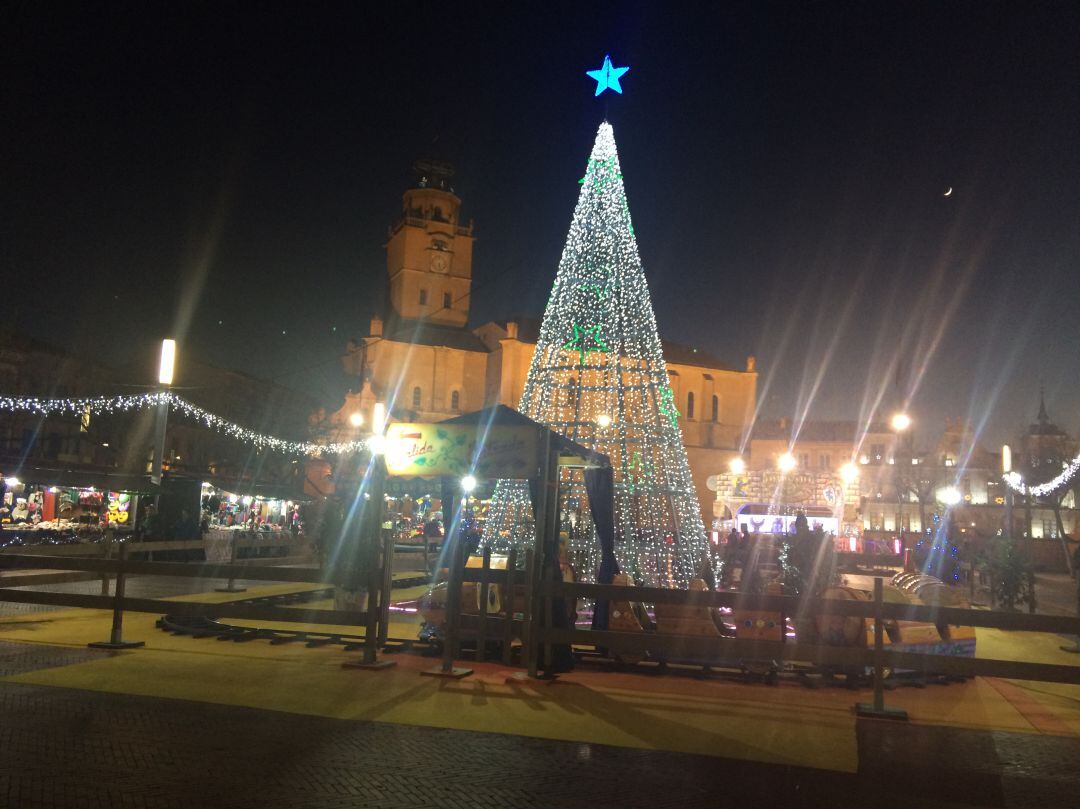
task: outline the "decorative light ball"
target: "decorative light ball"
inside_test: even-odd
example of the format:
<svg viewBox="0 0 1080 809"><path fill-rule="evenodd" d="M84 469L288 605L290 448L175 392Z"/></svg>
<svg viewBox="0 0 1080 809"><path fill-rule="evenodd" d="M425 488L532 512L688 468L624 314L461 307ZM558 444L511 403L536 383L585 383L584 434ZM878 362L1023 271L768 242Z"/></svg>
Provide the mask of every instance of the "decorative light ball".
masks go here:
<svg viewBox="0 0 1080 809"><path fill-rule="evenodd" d="M841 478L845 484L852 484L859 476L859 471L857 465L851 462L848 462L843 465L840 470Z"/></svg>
<svg viewBox="0 0 1080 809"><path fill-rule="evenodd" d="M603 413L597 416L596 421L597 426L603 429L610 427L612 420L610 416L605 413Z"/></svg>
<svg viewBox="0 0 1080 809"><path fill-rule="evenodd" d="M778 457L777 465L781 472L789 472L796 468L797 462L793 454L789 452L785 452Z"/></svg>
<svg viewBox="0 0 1080 809"><path fill-rule="evenodd" d="M364 417L362 413L358 411L349 414L349 423L354 427L361 427L364 423Z"/></svg>
<svg viewBox="0 0 1080 809"><path fill-rule="evenodd" d="M734 457L729 463L729 469L732 474L741 475L746 471L746 464L743 458L739 457Z"/></svg>
<svg viewBox="0 0 1080 809"><path fill-rule="evenodd" d="M892 416L891 423L892 429L897 432L903 432L910 428L912 421L909 415L903 412L898 412Z"/></svg>

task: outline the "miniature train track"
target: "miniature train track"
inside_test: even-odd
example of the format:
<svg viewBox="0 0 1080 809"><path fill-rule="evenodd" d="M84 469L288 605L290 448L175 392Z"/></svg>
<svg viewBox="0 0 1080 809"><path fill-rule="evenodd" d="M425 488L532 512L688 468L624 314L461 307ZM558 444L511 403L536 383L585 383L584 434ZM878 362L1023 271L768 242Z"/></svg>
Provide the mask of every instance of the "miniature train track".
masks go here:
<svg viewBox="0 0 1080 809"><path fill-rule="evenodd" d="M808 688L834 687L859 688L866 685L867 676L804 664L782 663L764 660L733 660L703 666L697 663L684 663L648 657L634 663L624 663L600 654L599 649L575 648L575 658L591 667L614 665L620 670L689 676L726 677L774 685L781 680L794 681ZM241 626L225 623L206 617L177 614L164 616L155 623L157 627L172 634L234 642L266 641L275 646L302 642L306 648L341 646L346 651L358 651L364 647L365 636L338 632ZM231 605L292 605L333 598L334 587L306 591L248 598L227 602ZM968 678L922 672L894 671L888 675L885 687L889 690L902 687L924 688L928 685L945 685ZM442 650L438 640L421 640L417 638L387 638L380 648L383 653L416 652L429 655ZM428 582L427 577L415 577L393 581L394 588L412 587ZM467 657L472 652L466 639L460 652Z"/></svg>
<svg viewBox="0 0 1080 809"><path fill-rule="evenodd" d="M303 642L307 648L335 645L343 646L346 651L358 650L365 644L363 635L313 630L294 630L275 628L241 626L225 623L207 617L171 613L158 619L155 626L171 634L189 636L198 639L215 638L221 641L246 642L258 640L268 641L272 646ZM327 587L308 591L246 598L229 601L229 606L283 606L307 603L333 598L335 588ZM384 651L410 651L415 647L425 650L432 646L415 639L387 638ZM427 577L414 577L418 582L414 584L412 579L394 580L393 587L410 587L426 583Z"/></svg>
<svg viewBox="0 0 1080 809"><path fill-rule="evenodd" d="M629 664L616 662L592 650L577 649L575 655L579 662L593 669L614 665L621 671L637 671L644 674L700 677L736 680L774 685L781 681L796 682L807 688L841 688L858 689L867 687L870 676L861 674L857 676L802 664L780 664L769 661L737 661L719 662L709 666L649 659ZM347 633L237 626L198 616L166 615L157 621L157 627L174 635L182 635L194 638L237 642L266 641L275 646L302 642L307 649L341 645L344 651L360 651L364 645L364 636ZM967 679L962 677L910 672L892 672L886 682L887 691L903 687L923 688L929 685L945 685ZM431 655L442 649L438 643L402 638L388 638L380 648L381 653L411 652ZM267 599L251 599L240 603L265 603ZM469 657L470 649L466 646L460 651L464 657Z"/></svg>

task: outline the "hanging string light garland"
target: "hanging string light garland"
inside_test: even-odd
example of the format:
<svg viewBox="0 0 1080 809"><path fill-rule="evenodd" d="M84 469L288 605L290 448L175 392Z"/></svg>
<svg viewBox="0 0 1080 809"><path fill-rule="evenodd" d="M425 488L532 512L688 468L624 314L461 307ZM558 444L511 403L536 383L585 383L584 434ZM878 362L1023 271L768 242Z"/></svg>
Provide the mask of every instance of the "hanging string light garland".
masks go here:
<svg viewBox="0 0 1080 809"><path fill-rule="evenodd" d="M291 455L347 454L367 448L367 440L321 444L307 441L292 441L256 432L227 420L171 392L163 391L130 395L48 399L33 397L20 397L0 396L0 410L12 412L24 412L45 416L55 415L80 416L88 413L92 415L107 415L145 409L166 403L170 409L229 437L252 445L259 449L267 449Z"/></svg>
<svg viewBox="0 0 1080 809"><path fill-rule="evenodd" d="M1051 480L1038 485L1026 486L1020 474L1014 471L1003 475L1003 480L1011 489L1020 494L1029 494L1035 497L1042 497L1047 496L1067 486L1080 472L1080 456L1077 456L1065 467L1061 473Z"/></svg>

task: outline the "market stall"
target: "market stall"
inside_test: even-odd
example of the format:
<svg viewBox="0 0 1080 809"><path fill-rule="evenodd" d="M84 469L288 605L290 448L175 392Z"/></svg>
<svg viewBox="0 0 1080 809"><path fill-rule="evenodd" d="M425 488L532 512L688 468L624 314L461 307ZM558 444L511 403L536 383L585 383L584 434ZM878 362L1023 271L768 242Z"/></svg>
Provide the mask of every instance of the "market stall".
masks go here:
<svg viewBox="0 0 1080 809"><path fill-rule="evenodd" d="M209 482L202 482L200 495L201 530L205 540L205 553L207 562L226 562L236 559L266 556L284 556L304 533L303 506L307 499L297 494L265 489L247 488L246 492L232 491Z"/></svg>
<svg viewBox="0 0 1080 809"><path fill-rule="evenodd" d="M144 480L136 477L98 476L54 470L27 469L22 473L25 477L3 477L0 502L0 548L83 543L104 540L107 529L120 537L134 532L138 522L140 494L149 494L151 488Z"/></svg>

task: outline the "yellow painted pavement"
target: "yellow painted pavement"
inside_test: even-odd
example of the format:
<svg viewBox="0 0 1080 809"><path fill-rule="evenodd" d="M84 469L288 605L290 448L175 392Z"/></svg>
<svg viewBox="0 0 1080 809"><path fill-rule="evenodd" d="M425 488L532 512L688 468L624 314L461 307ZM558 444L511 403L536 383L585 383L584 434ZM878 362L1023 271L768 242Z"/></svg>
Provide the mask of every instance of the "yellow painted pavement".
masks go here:
<svg viewBox="0 0 1080 809"><path fill-rule="evenodd" d="M360 656L332 646L309 649L300 644L272 646L262 641L238 643L170 635L154 627L156 615L129 613L125 615L124 638L146 641L145 647L78 664L31 672L6 679L12 682L201 701L339 718L452 728L695 753L854 772L858 764L852 703L870 699L870 693L831 688L809 690L791 682L772 687L688 676L605 672L583 666L553 683L506 682L513 670L494 664L475 665L476 674L460 682L419 676L438 661L409 653L390 656L399 666L383 671L344 670L340 664ZM1028 701L1010 700L988 680L976 679L965 683L886 692L887 705L906 709L914 722L1037 733L1047 725L1024 718L1033 704L1052 715L1063 731L1080 735L1080 686L1008 681L1023 689ZM0 640L78 647L107 636L111 614L96 610L65 610L0 618ZM1021 640L1021 654L1048 662L1077 663L1075 657L1059 651L1060 637L1032 635ZM1015 648L1017 633L986 636L979 630L979 656ZM406 617L391 627L391 636L414 637L416 624ZM296 584L254 588L245 597L296 590ZM201 602L235 600L236 595L207 593L183 598ZM357 627L338 627L339 632L358 633ZM333 627L310 626L313 631L334 631ZM281 623L280 627L302 628L306 625Z"/></svg>

